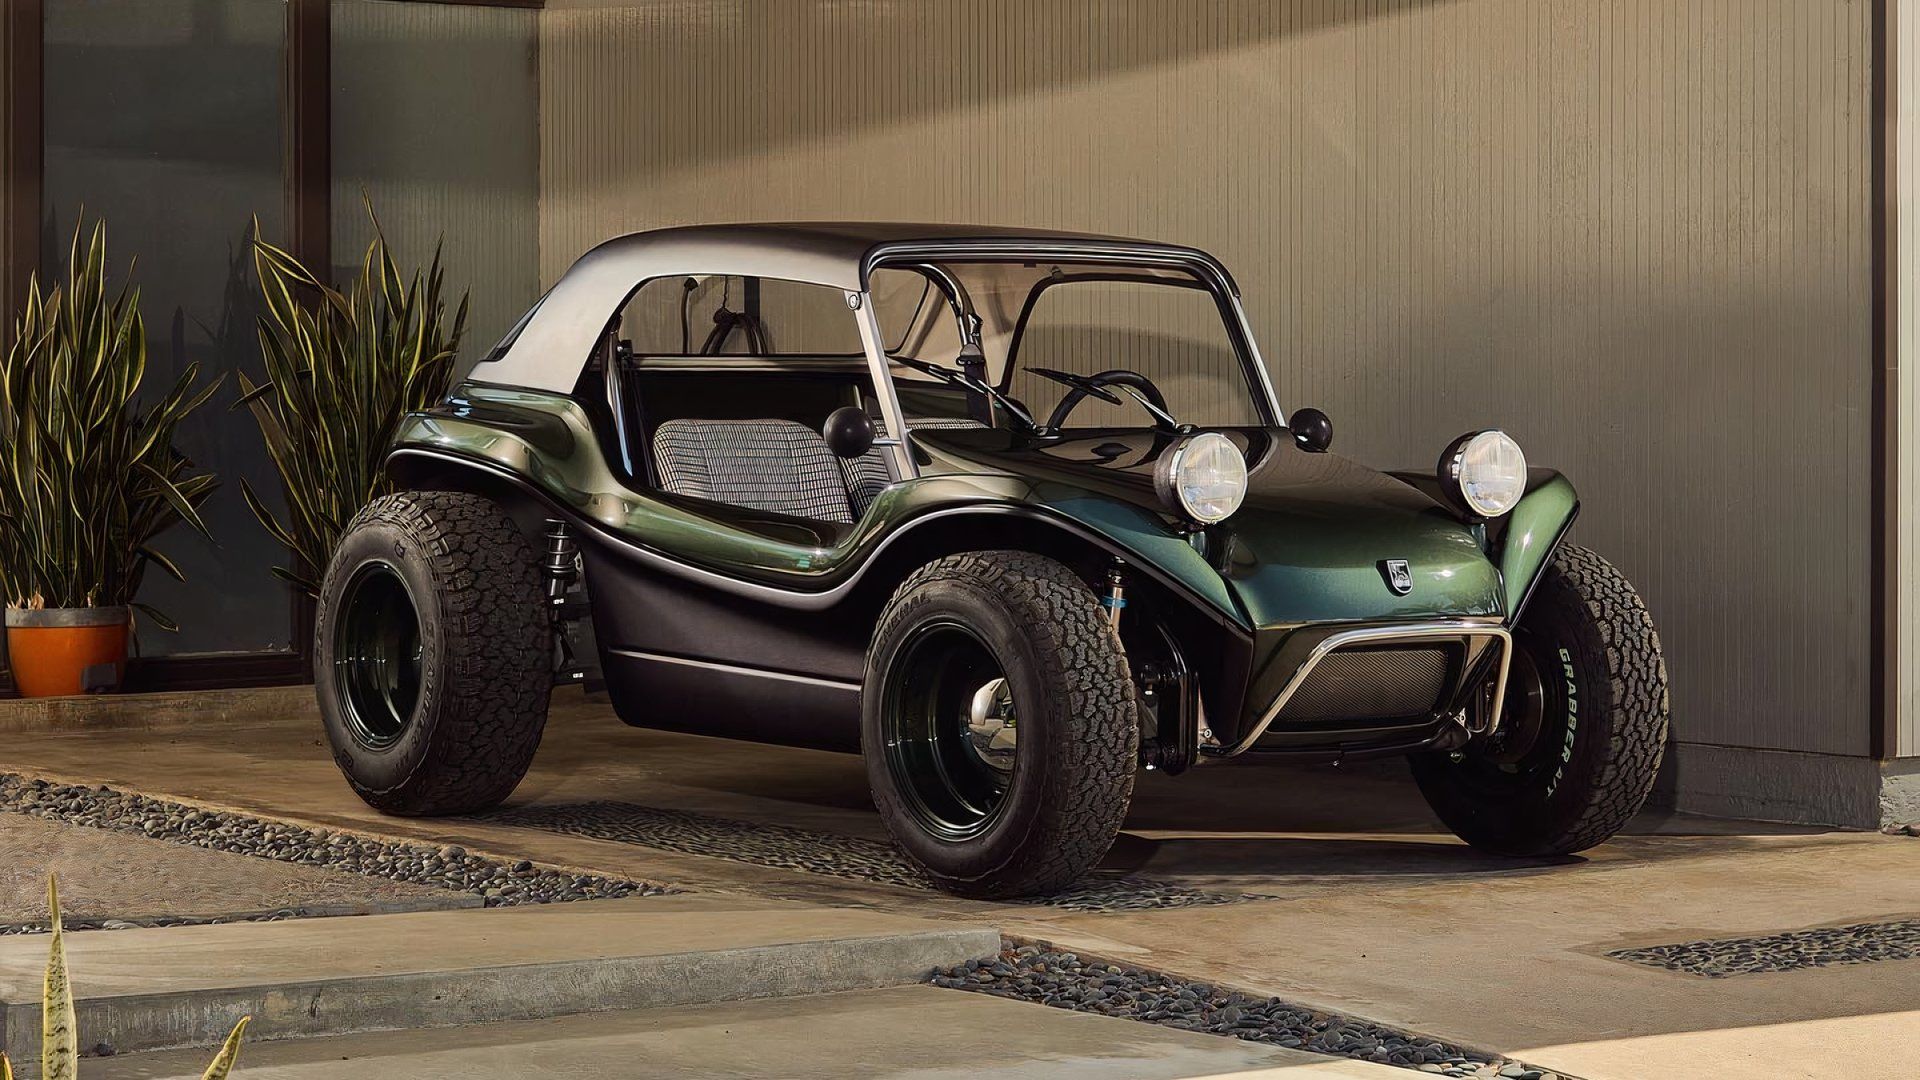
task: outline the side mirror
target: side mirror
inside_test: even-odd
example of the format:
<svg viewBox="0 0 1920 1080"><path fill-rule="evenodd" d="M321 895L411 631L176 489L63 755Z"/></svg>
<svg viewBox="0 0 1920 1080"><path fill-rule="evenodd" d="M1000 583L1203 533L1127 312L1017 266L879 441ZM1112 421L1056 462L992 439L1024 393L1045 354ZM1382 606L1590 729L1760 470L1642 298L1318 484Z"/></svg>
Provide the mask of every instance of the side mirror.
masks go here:
<svg viewBox="0 0 1920 1080"><path fill-rule="evenodd" d="M866 410L858 406L843 406L829 414L822 429L822 435L829 449L839 458L848 459L861 457L874 445L876 434L872 418Z"/></svg>
<svg viewBox="0 0 1920 1080"><path fill-rule="evenodd" d="M1304 407L1294 412L1289 421L1289 428L1297 445L1308 452L1319 453L1327 451L1332 441L1333 433L1331 422L1325 413L1316 408Z"/></svg>

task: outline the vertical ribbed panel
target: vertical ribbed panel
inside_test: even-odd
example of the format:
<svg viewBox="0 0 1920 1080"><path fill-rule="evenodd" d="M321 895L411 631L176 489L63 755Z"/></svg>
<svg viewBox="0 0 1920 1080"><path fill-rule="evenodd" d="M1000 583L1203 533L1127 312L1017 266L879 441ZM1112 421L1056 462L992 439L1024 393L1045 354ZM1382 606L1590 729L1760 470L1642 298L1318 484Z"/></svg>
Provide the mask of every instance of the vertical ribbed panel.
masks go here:
<svg viewBox="0 0 1920 1080"><path fill-rule="evenodd" d="M536 11L373 0L335 0L333 7L333 257L342 277L357 270L373 233L361 197L368 196L404 272L429 263L443 237L450 306L471 289L471 312L462 355L474 357L492 346L538 295Z"/></svg>
<svg viewBox="0 0 1920 1080"><path fill-rule="evenodd" d="M1647 594L1666 640L1680 740L1860 755L1867 749L1869 485L1869 4L1820 0L1329 2L1082 0L903 3L880 0L648 0L620 5L552 0L541 24L541 271L548 282L587 247L616 232L691 221L844 217L1017 223L1174 239L1215 250L1237 273L1285 406L1320 405L1335 419L1338 450L1377 465L1427 465L1458 431L1496 423L1515 433L1534 461L1567 471L1585 498L1578 539L1613 558Z"/></svg>
<svg viewBox="0 0 1920 1080"><path fill-rule="evenodd" d="M1897 141L1892 148L1896 182L1894 297L1896 320L1895 357L1920 359L1920 13L1910 4L1890 3L1889 16L1895 49L1902 61L1894 67L1895 81L1890 89L1897 118ZM1920 564L1920 528L1916 528L1916 510L1920 508L1920 439L1915 430L1920 421L1920 381L1913 370L1902 370L1897 381L1898 446L1895 503L1899 517L1895 549L1900 621L1897 644L1898 712L1895 753L1901 757L1920 756Z"/></svg>

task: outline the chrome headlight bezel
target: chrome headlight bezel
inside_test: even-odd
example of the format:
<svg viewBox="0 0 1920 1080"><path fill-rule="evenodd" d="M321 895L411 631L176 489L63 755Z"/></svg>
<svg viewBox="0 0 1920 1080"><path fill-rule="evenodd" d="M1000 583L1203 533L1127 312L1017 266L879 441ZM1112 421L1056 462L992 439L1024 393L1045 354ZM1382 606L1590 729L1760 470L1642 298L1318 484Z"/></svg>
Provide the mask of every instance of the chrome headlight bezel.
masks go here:
<svg viewBox="0 0 1920 1080"><path fill-rule="evenodd" d="M1438 473L1444 489L1462 510L1478 519L1493 519L1509 513L1526 493L1527 465L1525 455L1516 441L1499 429L1483 429L1466 433L1450 443L1439 459Z"/></svg>
<svg viewBox="0 0 1920 1080"><path fill-rule="evenodd" d="M1181 440L1162 455L1155 468L1155 489L1162 502L1171 510L1200 526L1213 525L1225 520L1240 509L1247 493L1248 477L1244 453L1228 436L1217 432L1203 432ZM1203 494L1204 488L1221 484L1223 478L1218 476L1206 481L1197 475L1201 470L1218 469L1227 465L1225 481L1234 490Z"/></svg>

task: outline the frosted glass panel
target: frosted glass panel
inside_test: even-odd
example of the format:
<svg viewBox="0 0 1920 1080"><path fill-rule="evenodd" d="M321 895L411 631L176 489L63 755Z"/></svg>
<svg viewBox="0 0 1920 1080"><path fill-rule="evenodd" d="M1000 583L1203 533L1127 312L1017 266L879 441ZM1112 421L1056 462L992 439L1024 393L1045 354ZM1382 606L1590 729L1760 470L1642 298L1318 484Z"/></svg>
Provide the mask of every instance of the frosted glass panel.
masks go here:
<svg viewBox="0 0 1920 1080"><path fill-rule="evenodd" d="M208 378L241 366L258 372L251 270L244 250L249 220L257 214L268 236L282 237L284 194L280 108L286 11L280 0L45 0L45 269L62 265L79 210L105 219L117 274L135 255L151 354L147 386L161 393L188 363L197 361ZM182 449L224 481L205 509L217 545L177 528L159 542L188 575L185 585L152 571L140 596L183 624L178 635L144 629L139 641L144 655L287 650L291 639L291 598L269 569L287 557L248 513L238 489L242 477L271 498L279 487L251 419L226 410L235 393L229 384L182 430Z"/></svg>

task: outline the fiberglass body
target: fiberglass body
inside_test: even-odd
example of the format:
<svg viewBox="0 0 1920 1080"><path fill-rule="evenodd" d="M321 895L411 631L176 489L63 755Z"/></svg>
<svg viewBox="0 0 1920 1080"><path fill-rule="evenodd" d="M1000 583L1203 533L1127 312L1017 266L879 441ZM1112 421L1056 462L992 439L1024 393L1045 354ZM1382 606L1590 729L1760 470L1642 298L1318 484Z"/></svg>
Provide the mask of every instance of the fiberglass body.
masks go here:
<svg viewBox="0 0 1920 1080"><path fill-rule="evenodd" d="M600 668L623 718L635 724L828 748L856 750L866 645L881 605L909 571L945 553L1003 548L1043 551L1081 570L1092 586L1125 580L1120 634L1143 681L1158 718L1147 759L1174 771L1204 756L1260 751L1329 756L1398 752L1438 745L1499 703L1470 700L1509 651L1508 630L1578 506L1571 484L1551 470L1530 470L1525 497L1501 518L1483 521L1451 501L1431 473L1386 474L1308 444L1286 427L1227 271L1196 249L1109 238L938 226L810 225L672 229L613 241L583 258L443 405L408 419L389 464L403 486L477 491L513 508L531 534L558 519L578 532ZM789 380L853 381L882 432L912 429L900 401L946 389L904 377L872 312L875 272L905 266L934 278L965 261L1096 276L1108 265L1181 278L1213 298L1246 376L1251 424L1214 427L1245 454L1245 501L1227 520L1203 526L1184 517L1155 486L1156 465L1185 435L1149 424L1034 433L1014 425L919 431L881 447L888 481L856 521L841 524L675 495L650 482L629 458L613 377L593 375L611 318L645 281L701 273L803 282L838 290L861 330L862 355L801 361L661 358L661 370ZM1006 383L1038 282L1018 319L988 317L979 339ZM1366 659L1343 671L1319 662L1342 652Z"/></svg>

